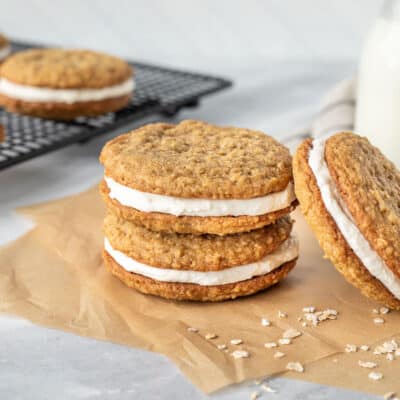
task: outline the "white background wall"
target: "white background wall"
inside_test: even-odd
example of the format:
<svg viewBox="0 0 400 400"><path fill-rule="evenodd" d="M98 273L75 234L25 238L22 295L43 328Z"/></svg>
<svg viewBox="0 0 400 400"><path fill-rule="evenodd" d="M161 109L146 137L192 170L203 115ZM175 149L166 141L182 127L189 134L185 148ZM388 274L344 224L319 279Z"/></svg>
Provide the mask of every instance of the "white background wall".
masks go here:
<svg viewBox="0 0 400 400"><path fill-rule="evenodd" d="M63 1L45 0L1 0L0 29L14 37L57 44L88 47L110 51L122 55L164 63L221 72L240 69L259 64L267 65L270 60L282 60L315 59L327 61L338 58L355 59L358 54L364 33L378 11L381 1L377 0L146 0L100 0L96 1L74 0Z"/></svg>

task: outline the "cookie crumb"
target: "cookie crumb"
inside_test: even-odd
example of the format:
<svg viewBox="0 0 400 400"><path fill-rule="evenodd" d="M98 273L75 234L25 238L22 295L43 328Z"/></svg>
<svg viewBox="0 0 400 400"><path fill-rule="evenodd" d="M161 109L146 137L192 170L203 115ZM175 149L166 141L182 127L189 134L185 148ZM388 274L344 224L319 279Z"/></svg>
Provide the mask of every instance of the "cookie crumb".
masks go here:
<svg viewBox="0 0 400 400"><path fill-rule="evenodd" d="M282 338L278 340L279 344L282 345L287 345L291 344L291 340L287 338Z"/></svg>
<svg viewBox="0 0 400 400"><path fill-rule="evenodd" d="M352 344L346 344L345 351L345 352L350 353L357 352L357 346Z"/></svg>
<svg viewBox="0 0 400 400"><path fill-rule="evenodd" d="M382 307L379 309L381 315L382 314L388 314L390 312L389 308L385 307Z"/></svg>
<svg viewBox="0 0 400 400"><path fill-rule="evenodd" d="M373 321L375 324L381 324L385 323L385 320L383 318L377 317L378 318L374 318Z"/></svg>
<svg viewBox="0 0 400 400"><path fill-rule="evenodd" d="M266 327L271 326L271 323L269 319L265 318L261 318L261 325Z"/></svg>
<svg viewBox="0 0 400 400"><path fill-rule="evenodd" d="M277 343L275 342L268 342L264 344L264 347L269 349L271 348L273 348L277 347Z"/></svg>
<svg viewBox="0 0 400 400"><path fill-rule="evenodd" d="M252 392L250 398L252 400L257 400L259 398L260 394L259 392L255 391L256 392Z"/></svg>
<svg viewBox="0 0 400 400"><path fill-rule="evenodd" d="M396 393L394 392L388 392L384 394L383 399L386 400L394 400L394 399L396 395Z"/></svg>
<svg viewBox="0 0 400 400"><path fill-rule="evenodd" d="M374 314L379 314L379 310L377 309L373 309L372 312Z"/></svg>
<svg viewBox="0 0 400 400"><path fill-rule="evenodd" d="M304 368L302 364L299 362L289 362L286 367L287 370L302 373L304 372Z"/></svg>
<svg viewBox="0 0 400 400"><path fill-rule="evenodd" d="M393 361L395 357L393 353L389 353L386 355L386 359L389 361Z"/></svg>
<svg viewBox="0 0 400 400"><path fill-rule="evenodd" d="M210 340L218 338L218 337L219 336L214 333L208 333L205 335L205 339Z"/></svg>
<svg viewBox="0 0 400 400"><path fill-rule="evenodd" d="M362 351L368 351L370 350L370 346L366 345L361 345L360 348Z"/></svg>
<svg viewBox="0 0 400 400"><path fill-rule="evenodd" d="M374 354L377 355L391 353L395 353L397 356L397 353L399 349L399 347L397 343L393 338L392 340L385 342L378 346L374 349Z"/></svg>
<svg viewBox="0 0 400 400"><path fill-rule="evenodd" d="M231 353L231 354L235 359L248 358L250 355L248 351L242 350L236 350Z"/></svg>
<svg viewBox="0 0 400 400"><path fill-rule="evenodd" d="M277 391L266 384L264 383L265 384L261 385L262 388L265 392L270 393L277 393Z"/></svg>
<svg viewBox="0 0 400 400"><path fill-rule="evenodd" d="M377 363L369 361L363 361L359 360L358 363L359 366L363 368L367 368L372 369L377 367Z"/></svg>
<svg viewBox="0 0 400 400"><path fill-rule="evenodd" d="M302 333L301 332L296 330L296 329L291 328L283 332L283 338L288 339L293 339L302 335Z"/></svg>
<svg viewBox="0 0 400 400"><path fill-rule="evenodd" d="M187 331L194 333L197 333L198 331L198 329L193 327L189 327L188 326Z"/></svg>
<svg viewBox="0 0 400 400"><path fill-rule="evenodd" d="M285 355L285 353L278 351L276 353L275 351L274 357L275 359L279 359L284 357Z"/></svg>
<svg viewBox="0 0 400 400"><path fill-rule="evenodd" d="M227 346L224 344L218 344L217 347L219 350L223 350L227 349Z"/></svg>
<svg viewBox="0 0 400 400"><path fill-rule="evenodd" d="M368 376L369 378L369 379L377 381L382 379L383 378L383 374L379 372L377 372L373 371L375 372L370 372Z"/></svg>
<svg viewBox="0 0 400 400"><path fill-rule="evenodd" d="M233 345L239 345L243 343L243 340L239 339L234 339L230 340L230 343Z"/></svg>
<svg viewBox="0 0 400 400"><path fill-rule="evenodd" d="M314 313L316 310L317 309L313 306L307 306L309 307L305 307L301 310L305 313Z"/></svg>
<svg viewBox="0 0 400 400"><path fill-rule="evenodd" d="M287 313L280 310L278 312L278 317L282 319L282 318L286 318L287 317Z"/></svg>

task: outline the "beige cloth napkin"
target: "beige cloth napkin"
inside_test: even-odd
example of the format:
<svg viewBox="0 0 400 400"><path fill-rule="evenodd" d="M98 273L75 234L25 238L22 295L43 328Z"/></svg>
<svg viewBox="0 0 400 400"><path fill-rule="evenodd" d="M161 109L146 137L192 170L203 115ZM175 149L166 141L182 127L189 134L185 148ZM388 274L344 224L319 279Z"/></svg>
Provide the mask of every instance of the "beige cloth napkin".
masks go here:
<svg viewBox="0 0 400 400"><path fill-rule="evenodd" d="M354 130L354 119L356 103L356 76L342 81L330 90L322 99L320 110L311 127L311 133L313 137L320 137L327 136L332 133L343 130Z"/></svg>

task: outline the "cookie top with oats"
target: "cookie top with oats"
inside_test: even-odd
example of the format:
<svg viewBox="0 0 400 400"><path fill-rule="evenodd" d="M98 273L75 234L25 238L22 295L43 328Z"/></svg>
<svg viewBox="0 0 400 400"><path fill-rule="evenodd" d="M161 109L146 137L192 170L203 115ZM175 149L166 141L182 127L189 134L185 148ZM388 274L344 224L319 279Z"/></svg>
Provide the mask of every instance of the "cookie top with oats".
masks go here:
<svg viewBox="0 0 400 400"><path fill-rule="evenodd" d="M163 123L151 124L117 137L106 144L101 153L100 160L105 168L105 175L128 187L150 193L185 198L234 199L245 199L263 196L285 189L292 179L291 160L289 150L274 139L261 132L247 129L230 127L221 127L198 121L187 120L175 125Z"/></svg>
<svg viewBox="0 0 400 400"><path fill-rule="evenodd" d="M19 52L9 57L0 67L0 75L1 77L18 84L39 87L46 87L56 89L97 89L121 84L132 76L132 68L122 59L106 54L89 50L75 49L34 49Z"/></svg>

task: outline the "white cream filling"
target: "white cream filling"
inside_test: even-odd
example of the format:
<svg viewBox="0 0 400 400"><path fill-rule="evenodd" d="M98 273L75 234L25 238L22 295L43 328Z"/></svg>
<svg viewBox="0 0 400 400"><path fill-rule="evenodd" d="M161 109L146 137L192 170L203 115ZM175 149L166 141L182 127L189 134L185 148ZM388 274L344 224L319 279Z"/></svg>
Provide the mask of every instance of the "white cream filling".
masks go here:
<svg viewBox="0 0 400 400"><path fill-rule="evenodd" d="M313 146L309 153L309 165L316 179L324 205L338 227L346 241L369 272L377 279L398 299L400 299L400 280L373 249L357 227L347 207L344 203L330 175L328 167L325 160L325 139L313 140Z"/></svg>
<svg viewBox="0 0 400 400"><path fill-rule="evenodd" d="M295 199L293 183L291 183L282 191L270 194L266 196L242 200L236 199L226 199L222 200L206 199L181 198L170 196L147 193L136 190L123 185L110 178L105 176L104 178L109 189L109 194L110 198L117 200L120 204L137 209L144 212L157 212L171 214L177 216L197 216L201 217L224 216L238 216L242 215L255 216L273 212L288 207Z"/></svg>
<svg viewBox="0 0 400 400"><path fill-rule="evenodd" d="M277 249L260 260L254 263L233 267L218 271L212 271L204 272L188 270L179 270L159 268L143 264L129 257L123 253L113 248L107 238L105 238L104 245L107 252L117 263L127 271L139 274L159 281L168 282L193 283L204 286L219 285L243 281L256 276L264 275L276 269L285 263L293 260L298 257L298 240L292 235Z"/></svg>
<svg viewBox="0 0 400 400"><path fill-rule="evenodd" d="M11 52L11 48L10 46L6 46L0 49L0 61L1 61L7 57L10 53Z"/></svg>
<svg viewBox="0 0 400 400"><path fill-rule="evenodd" d="M1 77L0 82L0 93L9 97L25 101L34 102L58 102L71 104L71 103L91 101L98 101L126 95L130 94L135 89L135 83L133 78L130 78L122 83L117 85L96 89L54 89L46 87L37 87L17 84Z"/></svg>

